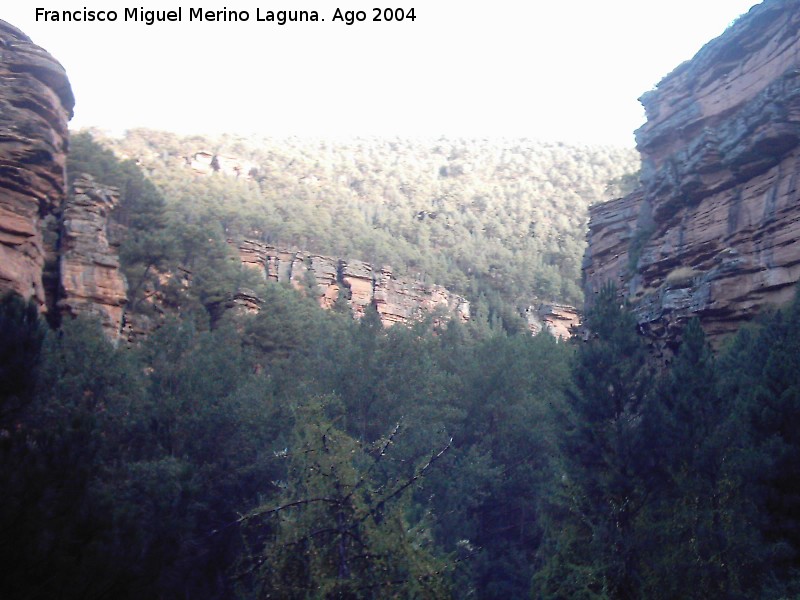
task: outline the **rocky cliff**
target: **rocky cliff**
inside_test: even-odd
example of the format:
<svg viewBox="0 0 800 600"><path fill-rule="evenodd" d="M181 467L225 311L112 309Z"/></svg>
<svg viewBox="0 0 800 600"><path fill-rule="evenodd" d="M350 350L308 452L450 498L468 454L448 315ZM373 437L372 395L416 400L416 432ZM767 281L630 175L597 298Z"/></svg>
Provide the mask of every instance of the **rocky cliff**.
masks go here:
<svg viewBox="0 0 800 600"><path fill-rule="evenodd" d="M76 178L72 195L67 195L65 168L69 135L68 122L72 115L74 100L67 77L61 65L20 31L0 20L0 216L0 293L13 291L38 303L42 311L57 315L89 314L98 317L110 339L118 340L126 296L126 283L120 271L116 249L109 244L106 232L108 217L118 200L116 192L100 185L87 176Z"/></svg>
<svg viewBox="0 0 800 600"><path fill-rule="evenodd" d="M55 247L58 226L55 222L65 197L65 166L68 137L67 124L72 115L74 100L68 80L62 66L20 31L4 21L0 21L0 156L0 293L13 290L26 298L33 298L44 310L48 299L55 296L58 278L53 274L52 265L56 262ZM46 260L49 264L46 276L43 280Z"/></svg>
<svg viewBox="0 0 800 600"><path fill-rule="evenodd" d="M314 294L321 307L329 309L338 301L346 302L357 319L363 316L365 309L370 306L375 307L384 325L390 326L396 323L410 324L437 310L465 321L469 319L469 302L441 286L395 277L389 266L377 271L370 264L359 261L339 259L300 252L282 250L256 241L245 240L237 245L242 262L246 266L255 269L267 280L278 282L289 282L299 289L305 289ZM243 300L249 296L243 292L241 302L252 307L253 299Z"/></svg>
<svg viewBox="0 0 800 600"><path fill-rule="evenodd" d="M451 292L443 286L395 276L388 265L378 270L368 263L362 261L339 259L297 251L282 250L257 241L245 240L236 245L243 265L256 270L265 280L291 283L295 288L311 292L322 308L331 309L337 301L344 301L356 319L360 319L368 307L375 307L385 328L398 323L408 325L438 311L446 318L455 317L462 322L470 321L470 302L463 297ZM536 335L545 329L557 339L570 339L580 327L580 316L574 307L562 304L542 303L526 309L525 314L531 334ZM253 313L259 310L261 301L253 291L243 287L228 303L228 307L242 313Z"/></svg>
<svg viewBox="0 0 800 600"><path fill-rule="evenodd" d="M119 202L117 190L99 185L89 175L82 175L75 180L72 193L65 203L62 219L59 254L60 287L57 306L61 313L73 316L86 315L97 317L109 339L116 340L120 335L124 307L127 301L127 284L121 272L117 251L108 241L107 229L109 214Z"/></svg>
<svg viewBox="0 0 800 600"><path fill-rule="evenodd" d="M734 23L723 35L706 45L692 60L681 65L640 99L647 112L647 123L636 133L643 164L640 189L627 197L592 207L584 269L587 303L606 281L613 281L634 307L642 332L669 347L678 336L684 321L697 314L714 344L765 307L784 303L792 297L800 274L800 10L800 0L766 0Z"/></svg>

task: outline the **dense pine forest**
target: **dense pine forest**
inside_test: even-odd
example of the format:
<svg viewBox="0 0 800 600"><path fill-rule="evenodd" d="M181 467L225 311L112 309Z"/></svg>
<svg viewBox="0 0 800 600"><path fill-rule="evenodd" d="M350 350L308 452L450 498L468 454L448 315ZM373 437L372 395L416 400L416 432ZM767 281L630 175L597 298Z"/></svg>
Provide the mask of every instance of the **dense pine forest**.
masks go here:
<svg viewBox="0 0 800 600"><path fill-rule="evenodd" d="M690 324L673 365L659 374L648 365L646 347L610 288L585 318L595 334L588 342L558 343L551 337L478 330L454 321L434 335L429 327L383 329L373 312L360 321L316 307L296 291L274 285L263 313L221 320L213 331L189 318L175 318L135 348L113 348L90 321L65 321L57 332L45 327L34 308L9 297L0 306L0 455L3 496L0 502L0 596L15 598L790 598L800 592L797 574L800 531L797 482L800 445L795 425L800 407L800 302L740 333L719 356L712 355L697 324Z"/></svg>
<svg viewBox="0 0 800 600"><path fill-rule="evenodd" d="M497 146L441 141L422 152L410 142L362 142L347 153L319 142L262 148L145 132L134 132L117 141L74 135L69 173L87 172L120 189L122 202L113 216L133 314L153 311L144 294L157 285L170 311L159 328L136 343L112 346L95 322L81 318L45 323L35 307L9 295L0 304L0 598L499 598L791 598L800 595L800 440L796 425L800 404L800 301L762 318L713 355L697 322L688 323L678 353L667 366L654 364L633 320L611 286L603 290L586 316L587 339L565 342L514 327L514 311L531 296L579 301L578 272L586 205L618 191L634 164L629 154L558 146ZM468 323L428 321L384 330L374 310L357 322L342 306L324 312L299 289L254 280L231 254L227 238L254 235L268 241L389 264L473 294L487 309ZM196 173L184 158L202 150L236 157L254 167L246 176ZM258 315L220 310L224 300L243 283L256 289L265 302ZM191 286L162 276L179 267L192 272Z"/></svg>

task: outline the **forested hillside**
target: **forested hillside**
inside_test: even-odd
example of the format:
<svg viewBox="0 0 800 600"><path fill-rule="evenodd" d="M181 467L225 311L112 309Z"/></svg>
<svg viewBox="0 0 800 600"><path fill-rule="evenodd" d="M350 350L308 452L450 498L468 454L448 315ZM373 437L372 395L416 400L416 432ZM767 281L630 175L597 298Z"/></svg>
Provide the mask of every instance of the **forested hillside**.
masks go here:
<svg viewBox="0 0 800 600"><path fill-rule="evenodd" d="M561 342L480 319L385 329L372 308L358 322L341 305L325 312L300 288L252 281L225 241L239 221L223 189L248 190L261 203L257 180L195 173L174 159L186 185L183 206L140 170L83 134L73 139L70 169L86 170L121 189L115 216L122 268L130 282L130 314L143 315L154 309L144 291L157 287L170 311L144 339L114 347L91 319L65 317L57 330L46 327L35 306L11 295L0 301L0 556L0 598L355 598L586 598L789 598L800 593L800 548L797 474L800 445L794 424L799 417L800 301L742 331L714 357L697 322L689 323L674 361L656 368L630 314L610 286L600 291L584 321L591 334L585 341ZM240 284L256 285L264 303L256 315L224 308ZM220 185L217 202L200 195L209 183ZM191 284L170 276L182 267L191 270Z"/></svg>
<svg viewBox="0 0 800 600"><path fill-rule="evenodd" d="M644 164L643 190L593 211L595 232L581 336L556 340L546 329L534 337L519 314L538 299L582 304L579 280L588 206L625 193L638 178L634 151L510 140L264 140L176 135L139 129L118 137L67 130L74 101L63 67L22 33L0 20L0 337L0 600L444 600L799 599L800 593L800 294L793 268L798 265L797 197L800 0L767 0L645 98L649 120L638 136ZM270 278L244 264L236 243L244 239L393 267L395 273L444 285L472 301L469 319L449 318L437 308L384 328L376 294L353 310L356 285L344 286L345 261L322 261L348 291L320 308L316 274L298 267L298 277ZM713 275L754 274L747 289L726 278L725 289L746 310L747 324L720 330L682 311L669 337L648 338L637 299L650 295L664 306L725 312L698 266ZM632 293L653 264L660 264L653 288ZM781 303L760 302L768 288L780 288ZM313 266L315 256L289 253Z"/></svg>
<svg viewBox="0 0 800 600"><path fill-rule="evenodd" d="M258 239L282 247L363 260L377 266L391 265L396 273L440 284L475 301L482 297L498 312L517 313L537 299L580 305L580 266L584 249L588 205L621 194L635 178L639 159L633 150L610 147L584 147L519 140L403 139L342 141L184 137L157 131L134 130L117 139L94 133L95 138L122 158L134 159L160 191L173 215L182 223L219 224L227 236Z"/></svg>
<svg viewBox="0 0 800 600"><path fill-rule="evenodd" d="M674 365L660 373L648 365L646 347L610 287L601 294L586 320L596 335L586 342L558 343L548 334L511 336L453 322L434 336L427 324L383 330L373 310L358 323L336 311L323 311L297 291L273 285L265 289L265 310L254 316L227 314L209 331L190 316L171 320L135 348L113 348L91 320L66 320L59 331L47 330L33 307L12 296L0 302L0 550L1 598L320 598L586 598L791 598L800 593L798 390L800 386L800 302L741 333L719 357L713 357L696 322L689 326Z"/></svg>

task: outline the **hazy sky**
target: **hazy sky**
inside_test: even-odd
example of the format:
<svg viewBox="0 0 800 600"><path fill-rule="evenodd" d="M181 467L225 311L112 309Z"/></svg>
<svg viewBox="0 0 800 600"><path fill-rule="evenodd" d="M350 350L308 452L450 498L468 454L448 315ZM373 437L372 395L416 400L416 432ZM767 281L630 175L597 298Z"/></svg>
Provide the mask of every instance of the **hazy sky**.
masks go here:
<svg viewBox="0 0 800 600"><path fill-rule="evenodd" d="M182 132L318 136L436 135L522 137L592 143L633 144L633 132L645 119L637 98L754 4L758 0L568 0L488 1L444 0L386 4L338 3L327 0L274 4L233 0L223 3L163 2L149 4L126 0L42 0L36 3L6 2L0 17L18 27L60 60L67 70L77 101L73 126L95 125L114 131L143 126ZM117 10L117 22L66 23L36 22L36 6L49 10ZM182 7L182 22L148 24L122 21L125 8L172 10ZM256 14L289 8L317 11L324 22L276 24L256 21ZM249 11L248 22L189 22L189 9ZM413 6L415 21L374 22L372 6ZM365 10L367 20L350 26L332 20L336 10Z"/></svg>

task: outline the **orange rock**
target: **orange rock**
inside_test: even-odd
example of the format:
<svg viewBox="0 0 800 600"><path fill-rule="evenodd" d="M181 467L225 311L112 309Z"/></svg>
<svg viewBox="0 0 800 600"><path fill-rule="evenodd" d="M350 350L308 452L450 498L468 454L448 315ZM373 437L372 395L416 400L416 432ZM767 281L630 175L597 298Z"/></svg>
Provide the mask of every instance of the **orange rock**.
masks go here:
<svg viewBox="0 0 800 600"><path fill-rule="evenodd" d="M584 260L585 288L588 304L606 281L613 281L634 306L641 332L669 347L677 339L686 320L696 315L715 344L766 306L779 305L792 298L800 273L800 65L800 1L766 2L753 8L720 37L706 45L692 60L681 65L641 99L649 121L636 133L643 162L641 188L628 197L591 207L587 252Z"/></svg>
<svg viewBox="0 0 800 600"><path fill-rule="evenodd" d="M46 257L52 255L54 249L45 247L43 224L46 216L59 210L65 198L65 167L68 138L67 124L72 115L74 100L64 69L56 60L13 26L0 19L0 133L0 255L0 293L14 291L37 302L43 311L47 308L47 296L54 297L55 289L45 289L42 276Z"/></svg>
<svg viewBox="0 0 800 600"><path fill-rule="evenodd" d="M99 186L89 175L83 175L75 180L73 196L68 199L63 212L60 263L61 290L59 294L58 307L62 313L74 316L84 314L98 317L109 338L116 341L120 335L124 306L127 301L127 283L119 268L118 252L108 243L107 226L109 212L119 203L116 189Z"/></svg>
<svg viewBox="0 0 800 600"><path fill-rule="evenodd" d="M385 267L377 274L371 264L360 261L339 259L302 252L280 250L272 246L252 240L245 240L237 244L240 257L244 265L257 270L267 280L278 282L290 282L298 289L307 290L309 283L316 284L316 299L324 310L332 308L340 294L344 294L355 318L361 318L368 306L376 307L384 327L397 323L410 324L437 310L446 315L453 315L465 322L470 318L469 301L440 286L394 277L390 267Z"/></svg>

